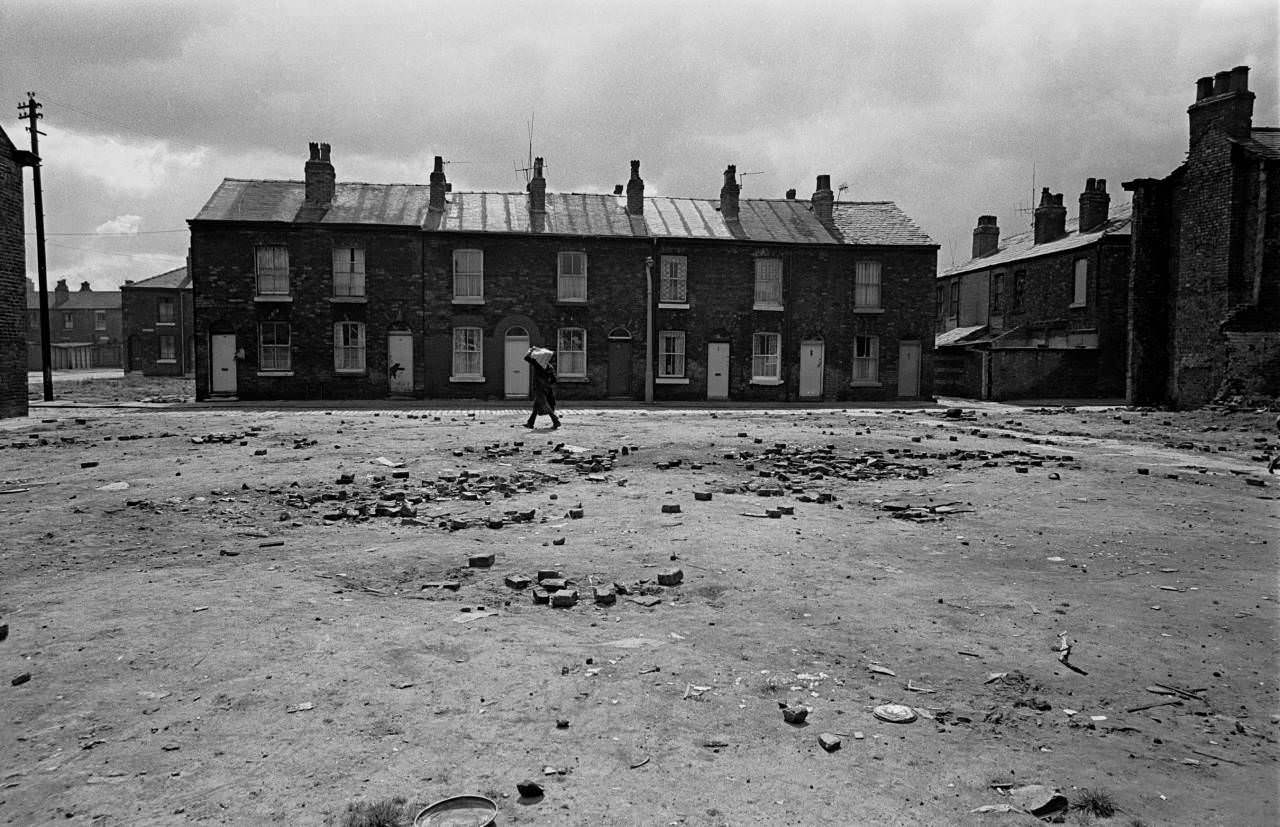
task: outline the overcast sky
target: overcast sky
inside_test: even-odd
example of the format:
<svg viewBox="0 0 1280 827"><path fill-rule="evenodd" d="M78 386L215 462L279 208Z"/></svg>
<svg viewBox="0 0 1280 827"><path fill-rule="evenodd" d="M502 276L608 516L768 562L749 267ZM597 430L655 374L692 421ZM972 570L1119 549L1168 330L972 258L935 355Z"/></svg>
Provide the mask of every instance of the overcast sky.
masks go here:
<svg viewBox="0 0 1280 827"><path fill-rule="evenodd" d="M744 175L742 197L781 197L789 187L807 199L819 174L830 173L844 200L895 200L940 246L939 265L967 260L977 215L995 213L1005 236L1026 227L1035 184L1063 192L1072 216L1086 177L1106 177L1114 206L1128 200L1121 181L1166 175L1183 159L1196 78L1242 64L1252 66L1256 126L1279 126L1277 0L1127 0L1123 2L799 2L792 0L593 2L366 2L5 0L0 5L0 124L20 148L29 144L16 108L30 89L44 103L41 141L50 278L107 289L181 265L187 248L186 226L224 177L301 179L309 140L329 141L339 181L426 182L432 155L444 155L455 190L522 191L531 117L535 153L546 158L549 191L606 192L627 178L630 158L640 158L648 194L717 198L725 165L733 162ZM29 236L27 268L35 278L35 240Z"/></svg>

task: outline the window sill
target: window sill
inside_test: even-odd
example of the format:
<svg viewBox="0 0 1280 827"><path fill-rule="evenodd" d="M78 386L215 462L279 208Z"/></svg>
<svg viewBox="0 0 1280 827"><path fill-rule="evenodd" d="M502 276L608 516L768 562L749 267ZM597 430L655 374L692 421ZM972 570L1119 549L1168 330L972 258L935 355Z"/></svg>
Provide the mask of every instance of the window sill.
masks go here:
<svg viewBox="0 0 1280 827"><path fill-rule="evenodd" d="M884 307L870 308L853 307L851 311L854 314L874 315L886 313Z"/></svg>
<svg viewBox="0 0 1280 827"><path fill-rule="evenodd" d="M175 326L175 322L171 321L158 321L155 323L157 327L161 326L165 326L170 327Z"/></svg>
<svg viewBox="0 0 1280 827"><path fill-rule="evenodd" d="M689 378L685 377L658 377L654 379L655 384L666 385L688 385L690 382Z"/></svg>
<svg viewBox="0 0 1280 827"><path fill-rule="evenodd" d="M157 359L155 364L176 364L178 360L174 359Z"/></svg>
<svg viewBox="0 0 1280 827"><path fill-rule="evenodd" d="M459 297L455 296L452 300L452 305L482 305L486 303L483 297Z"/></svg>
<svg viewBox="0 0 1280 827"><path fill-rule="evenodd" d="M453 383L483 383L486 381L484 376L450 376L449 381Z"/></svg>
<svg viewBox="0 0 1280 827"><path fill-rule="evenodd" d="M784 310L784 306L780 304L766 303L754 303L752 309L755 311L772 311L779 312Z"/></svg>
<svg viewBox="0 0 1280 827"><path fill-rule="evenodd" d="M362 368L360 369L335 369L333 374L340 376L361 376L366 374L366 370Z"/></svg>
<svg viewBox="0 0 1280 827"><path fill-rule="evenodd" d="M367 303L367 298L364 296L333 296L329 298L330 303L353 304L363 304Z"/></svg>
<svg viewBox="0 0 1280 827"><path fill-rule="evenodd" d="M689 303L685 302L686 303L664 302L660 301L658 305L658 309L673 310L686 310L690 309Z"/></svg>
<svg viewBox="0 0 1280 827"><path fill-rule="evenodd" d="M259 370L256 375L259 377L271 378L272 377L293 377L295 373L291 370L283 371L263 371Z"/></svg>
<svg viewBox="0 0 1280 827"><path fill-rule="evenodd" d="M779 378L763 378L753 377L750 382L751 385L762 386L779 386L783 384L783 380Z"/></svg>
<svg viewBox="0 0 1280 827"><path fill-rule="evenodd" d="M575 305L584 306L588 303L586 298L562 298L558 297L556 301L556 305Z"/></svg>
<svg viewBox="0 0 1280 827"><path fill-rule="evenodd" d="M585 376L571 376L557 375L557 383L562 384L588 384L590 381L589 377Z"/></svg>
<svg viewBox="0 0 1280 827"><path fill-rule="evenodd" d="M275 302L292 302L292 295L277 295L271 294L269 295L256 295L254 298L255 302L264 302L268 303Z"/></svg>
<svg viewBox="0 0 1280 827"><path fill-rule="evenodd" d="M881 382L877 380L853 380L849 383L851 387L881 387L883 386Z"/></svg>
<svg viewBox="0 0 1280 827"><path fill-rule="evenodd" d="M1083 303L1071 303L1068 308L1077 309L1083 309L1088 307L1087 302Z"/></svg>

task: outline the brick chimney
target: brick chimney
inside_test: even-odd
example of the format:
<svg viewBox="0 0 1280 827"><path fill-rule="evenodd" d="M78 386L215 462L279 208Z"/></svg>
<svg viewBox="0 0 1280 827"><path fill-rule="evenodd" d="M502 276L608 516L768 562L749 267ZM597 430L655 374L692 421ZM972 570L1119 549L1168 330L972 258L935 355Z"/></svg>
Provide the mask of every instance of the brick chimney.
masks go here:
<svg viewBox="0 0 1280 827"><path fill-rule="evenodd" d="M65 279L59 279L56 284L54 290L54 307L59 306L66 302L69 296L69 288Z"/></svg>
<svg viewBox="0 0 1280 827"><path fill-rule="evenodd" d="M787 200L796 200L797 190L793 188L786 191L785 196Z"/></svg>
<svg viewBox="0 0 1280 827"><path fill-rule="evenodd" d="M533 175L528 184L529 200L529 208L531 213L546 213L546 182L543 175L544 161L541 156L534 159Z"/></svg>
<svg viewBox="0 0 1280 827"><path fill-rule="evenodd" d="M972 250L972 258L979 258L991 255L998 249L999 235L999 229L996 216L988 215L983 215L978 218L977 225L973 231Z"/></svg>
<svg viewBox="0 0 1280 827"><path fill-rule="evenodd" d="M720 202L721 212L725 220L739 220L739 195L741 187L736 178L736 165L729 164L725 169L723 185L720 194Z"/></svg>
<svg viewBox="0 0 1280 827"><path fill-rule="evenodd" d="M1079 217L1078 228L1080 232L1088 232L1099 228L1108 220L1110 196L1107 192L1105 179L1088 178L1085 189L1079 197Z"/></svg>
<svg viewBox="0 0 1280 827"><path fill-rule="evenodd" d="M644 182L639 173L640 160L631 160L631 176L626 185L627 203L627 214L635 216L644 215Z"/></svg>
<svg viewBox="0 0 1280 827"><path fill-rule="evenodd" d="M89 281L82 281L80 288L80 292L91 292L92 290L91 286Z"/></svg>
<svg viewBox="0 0 1280 827"><path fill-rule="evenodd" d="M1066 233L1065 229L1066 209L1063 205L1063 194L1052 194L1046 186L1042 191L1040 205L1034 209L1034 244L1040 244L1050 242L1063 237Z"/></svg>
<svg viewBox="0 0 1280 827"><path fill-rule="evenodd" d="M305 203L309 206L329 206L332 202L335 189L335 172L330 160L330 144L311 142L309 146L310 156L304 167L305 187Z"/></svg>
<svg viewBox="0 0 1280 827"><path fill-rule="evenodd" d="M443 167L443 156L435 156L433 170L430 174L429 195L429 211L444 212L446 204L445 197L449 189Z"/></svg>
<svg viewBox="0 0 1280 827"><path fill-rule="evenodd" d="M1238 66L1231 70L1219 72L1212 78L1204 77L1197 81L1196 102L1188 108L1190 135L1190 146L1194 147L1207 132L1216 127L1233 138L1249 138L1252 130L1252 117L1255 94L1248 90L1248 80L1249 66Z"/></svg>
<svg viewBox="0 0 1280 827"><path fill-rule="evenodd" d="M813 211L820 223L829 228L833 227L833 214L834 194L830 187L830 174L817 175L816 188L811 201Z"/></svg>

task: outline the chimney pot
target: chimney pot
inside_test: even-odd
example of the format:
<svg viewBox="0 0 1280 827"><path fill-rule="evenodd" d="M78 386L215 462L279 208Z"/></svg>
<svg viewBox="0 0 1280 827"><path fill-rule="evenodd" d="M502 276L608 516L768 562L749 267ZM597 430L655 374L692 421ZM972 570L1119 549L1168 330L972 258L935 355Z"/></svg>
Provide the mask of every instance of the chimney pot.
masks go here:
<svg viewBox="0 0 1280 827"><path fill-rule="evenodd" d="M615 184L613 195L620 196L624 194L624 184Z"/></svg>
<svg viewBox="0 0 1280 827"><path fill-rule="evenodd" d="M796 200L797 190L793 188L786 191L786 199L791 200Z"/></svg>
<svg viewBox="0 0 1280 827"><path fill-rule="evenodd" d="M80 289L81 292L91 292L91 287L89 281L82 281Z"/></svg>
<svg viewBox="0 0 1280 827"><path fill-rule="evenodd" d="M1196 86L1196 100L1199 101L1211 96L1213 93L1213 78L1209 76L1198 78Z"/></svg>
<svg viewBox="0 0 1280 827"><path fill-rule="evenodd" d="M642 216L644 211L644 182L639 173L640 160L631 160L631 176L626 186L627 202L627 214L635 216Z"/></svg>
<svg viewBox="0 0 1280 827"><path fill-rule="evenodd" d="M1230 75L1230 91L1248 91L1248 74L1250 70L1248 66L1241 65L1233 68Z"/></svg>
<svg viewBox="0 0 1280 827"><path fill-rule="evenodd" d="M1079 207L1078 230L1082 232L1088 232L1099 228L1108 220L1110 196L1106 192L1106 179L1100 179L1088 178L1084 189L1079 198Z"/></svg>
<svg viewBox="0 0 1280 827"><path fill-rule="evenodd" d="M309 159L304 166L304 197L306 205L314 207L328 207L332 202L335 190L335 172L330 160L330 147L328 143L310 142L309 147Z"/></svg>
<svg viewBox="0 0 1280 827"><path fill-rule="evenodd" d="M999 240L999 229L997 223L997 217L992 215L983 215L978 218L977 225L973 231L972 252L972 258L979 258L989 256L997 251Z"/></svg>
<svg viewBox="0 0 1280 827"><path fill-rule="evenodd" d="M723 183L720 195L721 212L726 220L739 220L739 196L741 188L737 181L736 165L731 164L726 167L724 174Z"/></svg>
<svg viewBox="0 0 1280 827"><path fill-rule="evenodd" d="M1033 211L1034 223L1034 244L1047 243L1062 238L1065 234L1066 209L1063 205L1063 194L1052 194L1048 187L1044 187L1042 193L1040 205Z"/></svg>
<svg viewBox="0 0 1280 827"><path fill-rule="evenodd" d="M528 186L530 197L529 204L531 213L545 213L546 209L545 201L546 183L543 175L544 161L540 156L534 159L533 174Z"/></svg>
<svg viewBox="0 0 1280 827"><path fill-rule="evenodd" d="M1215 73L1214 80L1213 91L1214 95L1224 94L1230 90L1231 72L1225 70Z"/></svg>
<svg viewBox="0 0 1280 827"><path fill-rule="evenodd" d="M823 226L833 230L833 214L834 194L830 188L830 174L822 174L817 176L816 183L816 189L811 200L812 208L815 216Z"/></svg>
<svg viewBox="0 0 1280 827"><path fill-rule="evenodd" d="M429 211L438 212L444 212L446 201L445 197L449 187L443 167L444 167L443 156L434 156L433 169L429 176Z"/></svg>

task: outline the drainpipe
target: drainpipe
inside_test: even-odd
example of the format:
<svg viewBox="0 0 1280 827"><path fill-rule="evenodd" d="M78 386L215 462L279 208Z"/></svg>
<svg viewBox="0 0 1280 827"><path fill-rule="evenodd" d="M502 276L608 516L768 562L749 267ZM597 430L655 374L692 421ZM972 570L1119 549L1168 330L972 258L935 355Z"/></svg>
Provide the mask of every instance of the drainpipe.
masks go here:
<svg viewBox="0 0 1280 827"><path fill-rule="evenodd" d="M646 363L645 372L645 403L653 403L654 378L653 343L654 334L653 329L653 286L652 273L654 260L652 256L647 256L645 260L646 286L646 330L645 345Z"/></svg>

